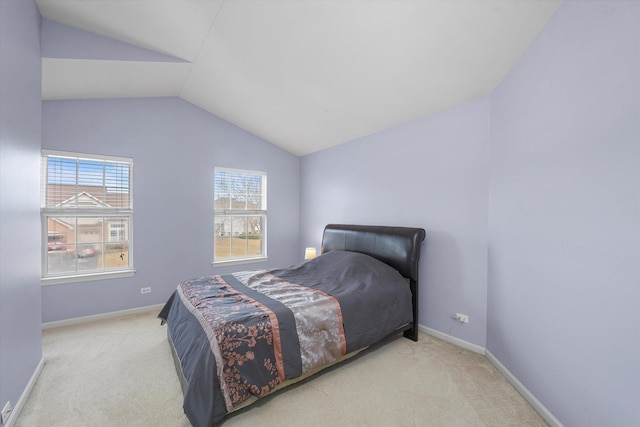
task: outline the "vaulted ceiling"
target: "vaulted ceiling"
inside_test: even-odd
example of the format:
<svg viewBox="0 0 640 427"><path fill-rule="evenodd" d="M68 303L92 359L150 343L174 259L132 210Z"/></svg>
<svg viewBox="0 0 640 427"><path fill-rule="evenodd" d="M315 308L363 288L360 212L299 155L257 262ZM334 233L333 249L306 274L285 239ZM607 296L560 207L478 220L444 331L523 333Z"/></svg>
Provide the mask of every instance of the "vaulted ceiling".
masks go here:
<svg viewBox="0 0 640 427"><path fill-rule="evenodd" d="M560 0L416 0L412 1L330 0L36 0L43 18L76 28L78 38L86 38L86 31L157 54L112 58L80 53L76 55L47 55L43 59L43 99L69 99L178 96L296 155L305 155L489 95L517 61L558 7ZM68 44L81 43L71 37L66 33Z"/></svg>

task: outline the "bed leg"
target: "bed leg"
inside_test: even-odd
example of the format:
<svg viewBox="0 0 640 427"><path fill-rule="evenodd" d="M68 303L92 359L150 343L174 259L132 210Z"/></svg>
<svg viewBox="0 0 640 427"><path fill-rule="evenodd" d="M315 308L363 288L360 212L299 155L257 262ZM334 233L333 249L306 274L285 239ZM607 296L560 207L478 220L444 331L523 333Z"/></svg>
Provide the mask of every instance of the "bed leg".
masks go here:
<svg viewBox="0 0 640 427"><path fill-rule="evenodd" d="M412 312L413 322L411 328L404 331L404 337L405 337L414 341L418 341L418 289L417 274L416 279L409 282L412 295Z"/></svg>
<svg viewBox="0 0 640 427"><path fill-rule="evenodd" d="M404 331L403 335L407 338L417 342L418 340L418 330L416 326L412 327L412 328L405 331Z"/></svg>

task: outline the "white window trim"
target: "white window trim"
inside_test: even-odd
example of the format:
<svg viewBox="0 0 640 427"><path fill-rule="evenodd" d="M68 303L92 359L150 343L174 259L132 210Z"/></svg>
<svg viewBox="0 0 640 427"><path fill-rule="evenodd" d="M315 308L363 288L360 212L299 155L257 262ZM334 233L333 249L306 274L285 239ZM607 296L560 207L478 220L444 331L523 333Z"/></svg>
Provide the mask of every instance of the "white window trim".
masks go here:
<svg viewBox="0 0 640 427"><path fill-rule="evenodd" d="M254 258L247 258L228 260L213 261L211 264L218 267L229 266L248 264L256 263L260 263L268 261L268 257L267 256Z"/></svg>
<svg viewBox="0 0 640 427"><path fill-rule="evenodd" d="M215 260L215 242L216 236L214 231L214 249L212 265L218 267L264 262L268 260L267 249L268 246L267 241L268 230L267 221L268 206L265 210L225 210L222 216L244 216L259 215L263 217L263 224L264 230L262 233L262 254L258 256L253 256L234 258ZM267 195L267 173L263 171L231 168L223 167L214 167L214 201L215 199L215 173L220 171L234 173L238 173L250 175L259 175L263 177L262 195L261 196L264 204L266 207ZM217 214L214 207L214 219Z"/></svg>
<svg viewBox="0 0 640 427"><path fill-rule="evenodd" d="M110 208L60 209L44 207L46 203L46 193L41 190L41 235L41 254L42 274L41 281L42 285L50 285L111 279L125 277L130 277L135 274L133 248L133 159L124 157L100 155L42 149L41 158L52 156L77 160L84 160L93 161L97 160L118 163L124 163L129 165L129 209ZM48 236L47 225L49 217L81 217L84 216L97 216L105 218L112 217L127 217L129 237L128 242L128 254L129 266L124 268L95 271L87 271L72 273L66 272L58 274L47 274L47 262ZM107 236L103 234L103 243L109 243ZM41 170L41 181L46 171Z"/></svg>
<svg viewBox="0 0 640 427"><path fill-rule="evenodd" d="M51 276L41 278L41 284L45 286L70 283L74 283L92 281L130 277L134 276L136 272L134 269L129 269L125 270L111 270L107 272L102 272L86 274Z"/></svg>

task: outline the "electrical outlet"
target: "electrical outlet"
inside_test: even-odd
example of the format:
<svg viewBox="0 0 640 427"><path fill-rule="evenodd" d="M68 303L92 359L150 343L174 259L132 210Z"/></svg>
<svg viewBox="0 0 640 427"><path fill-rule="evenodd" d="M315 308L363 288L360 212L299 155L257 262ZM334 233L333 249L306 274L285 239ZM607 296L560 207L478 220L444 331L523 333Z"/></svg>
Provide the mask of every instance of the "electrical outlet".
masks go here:
<svg viewBox="0 0 640 427"><path fill-rule="evenodd" d="M144 287L146 288L141 288L141 294L146 294L151 292L151 287Z"/></svg>
<svg viewBox="0 0 640 427"><path fill-rule="evenodd" d="M1 420L2 424L6 424L7 421L12 411L12 409L10 401L8 401L2 410L1 415Z"/></svg>
<svg viewBox="0 0 640 427"><path fill-rule="evenodd" d="M455 314L453 317L454 320L461 323L466 324L469 322L469 319L467 315L459 313L455 313Z"/></svg>

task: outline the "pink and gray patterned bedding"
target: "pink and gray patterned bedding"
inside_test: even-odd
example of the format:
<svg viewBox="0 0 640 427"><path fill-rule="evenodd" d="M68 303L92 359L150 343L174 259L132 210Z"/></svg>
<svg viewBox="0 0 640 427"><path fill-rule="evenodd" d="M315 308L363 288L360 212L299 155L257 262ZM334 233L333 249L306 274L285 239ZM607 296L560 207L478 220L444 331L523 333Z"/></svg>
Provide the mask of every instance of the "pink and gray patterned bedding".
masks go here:
<svg viewBox="0 0 640 427"><path fill-rule="evenodd" d="M284 382L331 364L346 354L366 347L397 331L403 330L413 322L411 291L406 279L390 266L362 253L333 250L312 260L288 269L242 272L229 275L204 277L186 281L180 284L158 316L168 324L168 333L183 385L185 413L194 426L209 426L219 423L223 417L251 397L262 397Z"/></svg>

